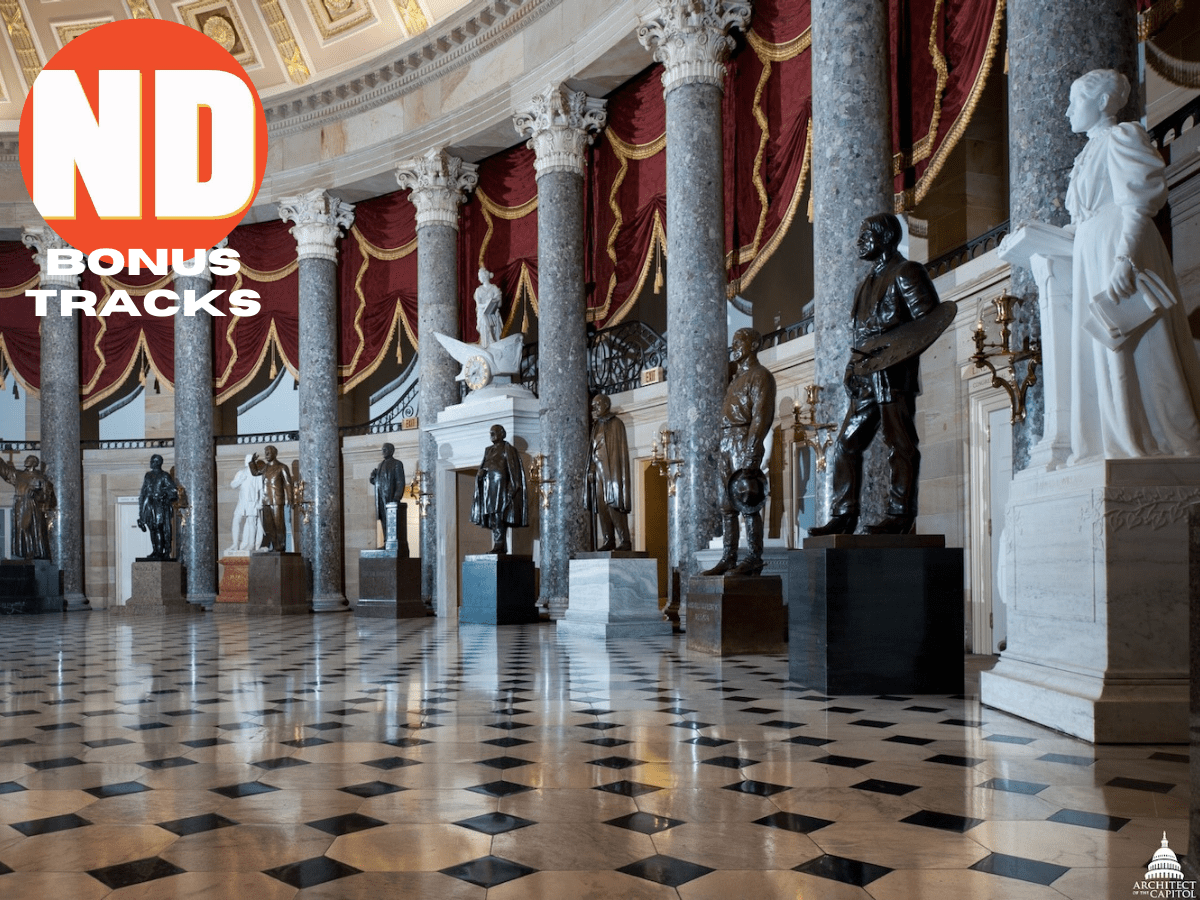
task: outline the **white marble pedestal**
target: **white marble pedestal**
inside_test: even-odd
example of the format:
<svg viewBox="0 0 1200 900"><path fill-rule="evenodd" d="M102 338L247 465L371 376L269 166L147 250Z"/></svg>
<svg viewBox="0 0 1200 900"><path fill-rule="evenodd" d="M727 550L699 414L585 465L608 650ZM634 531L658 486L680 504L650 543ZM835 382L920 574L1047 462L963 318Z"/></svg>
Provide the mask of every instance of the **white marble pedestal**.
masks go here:
<svg viewBox="0 0 1200 900"><path fill-rule="evenodd" d="M658 606L657 560L650 558L608 558L608 554L585 554L570 561L569 578L569 603L563 618L557 621L557 631L561 635L614 639L672 634L672 626L664 620Z"/></svg>
<svg viewBox="0 0 1200 900"><path fill-rule="evenodd" d="M1009 606L1008 645L995 669L981 676L982 703L1095 743L1185 742L1188 735L1188 506L1200 500L1200 459L1161 458L1099 461L1047 471L1026 470L1014 478L1005 519L1002 581Z"/></svg>

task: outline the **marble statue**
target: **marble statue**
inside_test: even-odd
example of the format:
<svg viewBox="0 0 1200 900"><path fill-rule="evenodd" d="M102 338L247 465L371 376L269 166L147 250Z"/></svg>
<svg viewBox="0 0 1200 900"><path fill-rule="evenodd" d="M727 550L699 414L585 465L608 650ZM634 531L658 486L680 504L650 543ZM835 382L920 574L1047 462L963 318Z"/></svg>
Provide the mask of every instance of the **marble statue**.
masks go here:
<svg viewBox="0 0 1200 900"><path fill-rule="evenodd" d="M775 415L775 380L769 370L759 362L757 354L761 344L761 334L752 328L743 328L735 332L732 343L735 372L726 392L722 409L720 451L718 466L721 497L723 555L716 565L702 574L707 575L759 575L763 568L763 522L761 510L766 498L766 480L762 470L766 439L772 427ZM738 563L738 513L742 514L746 532L747 556Z"/></svg>
<svg viewBox="0 0 1200 900"><path fill-rule="evenodd" d="M139 497L138 527L144 532L149 532L153 551L147 559L166 561L172 559L175 505L179 498L179 491L174 478L163 469L163 457L159 454L153 454L150 461L150 471L145 474Z"/></svg>
<svg viewBox="0 0 1200 900"><path fill-rule="evenodd" d="M252 552L260 546L263 537L261 512L263 505L263 481L261 471L262 465L256 452L245 455L245 465L235 475L231 483L232 487L238 490L238 498L231 525L232 541L228 552Z"/></svg>
<svg viewBox="0 0 1200 900"><path fill-rule="evenodd" d="M491 445L486 449L476 477L474 497L471 509L471 523L492 530L493 546L489 552L496 554L507 554L507 531L509 527L527 527L527 494L524 468L518 451L505 440L506 430L497 423L490 428Z"/></svg>
<svg viewBox="0 0 1200 900"><path fill-rule="evenodd" d="M287 550L287 521L285 507L292 505L292 480L289 468L277 460L277 449L269 444L264 449L262 472L263 493L262 518L263 539L262 546L264 550L283 552Z"/></svg>
<svg viewBox="0 0 1200 900"><path fill-rule="evenodd" d="M1131 88L1125 75L1108 69L1086 73L1072 84L1067 115L1073 132L1086 134L1089 140L1074 162L1066 197L1074 232L1070 374L1070 464L1086 460L1200 453L1200 369L1168 250L1151 219L1168 200L1164 162L1140 124L1115 122L1115 113L1125 106ZM1093 337L1088 321L1094 314L1092 307L1107 300L1136 305L1151 300L1142 296L1147 290L1165 297L1165 305L1115 350Z"/></svg>
<svg viewBox="0 0 1200 900"><path fill-rule="evenodd" d="M904 534L912 531L917 513L917 490L920 460L917 431L914 423L915 397L919 390L919 351L879 370L864 373L859 366L865 355L858 352L880 336L929 315L941 302L924 267L905 258L897 249L903 234L899 220L889 213L870 216L862 223L857 243L859 258L873 263L870 272L857 288L853 310L853 345L843 381L850 401L834 447L831 477L831 520L808 531L811 536L854 533L859 519L863 455L880 429L888 455L889 477L886 517L866 527L867 534Z"/></svg>
<svg viewBox="0 0 1200 900"><path fill-rule="evenodd" d="M624 424L611 410L611 400L606 394L598 394L593 398L591 406L593 421L591 436L591 451L586 480L586 507L594 512L599 524L594 547L598 551L629 551L631 547L628 519L632 498L632 487L626 431Z"/></svg>
<svg viewBox="0 0 1200 900"><path fill-rule="evenodd" d="M56 507L56 498L53 485L41 468L38 456L28 455L24 462L24 468L19 470L9 462L0 458L0 477L14 486L12 513L11 553L14 558L27 560L50 559L49 529L50 515Z"/></svg>
<svg viewBox="0 0 1200 900"><path fill-rule="evenodd" d="M383 460L378 467L372 470L369 482L374 486L376 513L377 518L384 527L385 537L387 530L386 505L391 502L400 503L406 484L403 462L394 458L394 444L384 443L382 447ZM397 528L400 529L401 523L397 523Z"/></svg>
<svg viewBox="0 0 1200 900"><path fill-rule="evenodd" d="M488 269L481 267L478 272L480 283L474 294L476 306L476 323L479 336L479 346L486 348L502 339L503 323L500 312L502 296L499 287L491 282L492 274Z"/></svg>

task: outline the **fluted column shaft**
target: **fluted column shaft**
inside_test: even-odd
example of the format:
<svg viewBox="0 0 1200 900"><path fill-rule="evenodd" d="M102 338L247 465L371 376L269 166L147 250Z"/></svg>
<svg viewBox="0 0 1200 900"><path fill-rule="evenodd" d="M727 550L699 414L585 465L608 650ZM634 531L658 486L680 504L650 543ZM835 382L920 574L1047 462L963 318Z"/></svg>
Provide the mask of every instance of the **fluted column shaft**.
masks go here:
<svg viewBox="0 0 1200 900"><path fill-rule="evenodd" d="M667 239L668 420L684 463L671 512L671 563L678 568L682 593L681 622L686 625L687 578L698 571L694 552L706 547L719 527L718 457L722 401L727 381L728 359L726 308L727 275L724 264L722 101L725 58L733 45L730 29L747 27L751 4L729 0L672 0L661 5L657 16L639 28L639 39L664 66L663 81L666 101Z"/></svg>
<svg viewBox="0 0 1200 900"><path fill-rule="evenodd" d="M518 132L530 138L529 146L535 150L538 193L539 344L538 351L540 424L546 476L555 480L547 508L542 511L540 540L540 601L552 619L562 618L569 603L569 561L574 554L589 549L589 515L584 502L584 483L589 457L586 314L583 249L584 170L587 146L605 121L604 102L560 87L551 87L534 97L531 106L514 117Z"/></svg>
<svg viewBox="0 0 1200 900"><path fill-rule="evenodd" d="M341 611L348 606L343 587L343 539L340 443L338 431L336 239L352 221L352 207L318 189L301 196L280 201L281 217L296 223L290 231L297 238L299 261L299 341L300 392L299 433L300 476L306 483L309 523L303 527L303 543L312 567L314 612Z"/></svg>
<svg viewBox="0 0 1200 900"><path fill-rule="evenodd" d="M40 454L46 471L57 493L57 508L53 516L50 538L52 558L62 572L63 601L65 610L87 609L89 605L84 588L84 504L80 434L80 312L67 316L60 315L59 298L54 296L47 304L47 313L40 321ZM79 278L73 275L51 275L47 269L47 250L69 247L48 225L25 230L22 241L33 250L41 272L40 288L60 291L78 288Z"/></svg>
<svg viewBox="0 0 1200 900"><path fill-rule="evenodd" d="M815 383L821 386L820 421L841 423L849 402L842 382L852 343L852 314L856 286L867 273L869 267L858 258L855 242L865 217L893 210L892 164L888 56L888 5L886 0L849 4L841 0L812 0L814 296L815 300ZM865 462L862 519L875 522L883 507L870 475L880 462L871 455ZM829 506L828 477L818 483L818 510L823 518Z"/></svg>
<svg viewBox="0 0 1200 900"><path fill-rule="evenodd" d="M201 310L194 316L176 314L174 324L175 352L174 406L175 478L185 489L189 501L188 524L180 533L180 555L186 574L187 600L210 610L215 602L217 586L216 507L216 477L214 451L214 416L212 344L213 324L210 315ZM174 288L181 297L190 289L199 297L211 290L212 276L206 264L198 274L174 274Z"/></svg>
<svg viewBox="0 0 1200 900"><path fill-rule="evenodd" d="M1137 40L1135 6L1126 0L1010 0L1007 12L1009 109L1008 114L1010 231L1034 221L1063 226L1070 221L1064 202L1073 160L1084 146L1086 136L1073 134L1065 117L1071 83L1092 69L1109 68L1123 72L1135 87L1129 105L1121 118L1139 118L1142 104L1138 94ZM1044 418L1044 386L1039 378L1027 396L1025 421L1014 425L1014 469L1027 467L1030 450L1042 434ZM1025 335L1041 336L1037 302L1025 302L1019 309L1014 335L1018 344ZM1028 268L1013 267L1011 294L1035 301L1038 291Z"/></svg>
<svg viewBox="0 0 1200 900"><path fill-rule="evenodd" d="M435 333L460 337L458 298L458 207L477 183L476 167L437 149L421 157L407 160L396 169L399 186L412 189L411 198L417 210L418 262L419 415L420 428L419 465L425 479L425 490L430 490L434 483L438 457L437 441L428 428L436 423L439 412L458 402L457 363L436 340ZM443 551L438 547L437 496L429 496L420 520L421 595L427 609L436 609L437 568Z"/></svg>

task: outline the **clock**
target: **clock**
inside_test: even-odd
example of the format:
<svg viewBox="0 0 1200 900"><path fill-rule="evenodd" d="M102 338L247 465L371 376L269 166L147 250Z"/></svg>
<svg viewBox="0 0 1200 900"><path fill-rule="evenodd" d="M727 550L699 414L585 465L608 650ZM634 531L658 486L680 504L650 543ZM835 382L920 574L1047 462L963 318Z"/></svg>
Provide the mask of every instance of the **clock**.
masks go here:
<svg viewBox="0 0 1200 900"><path fill-rule="evenodd" d="M477 390L484 387L492 381L492 372L487 359L480 355L472 355L465 362L463 368L464 379L468 387L472 390Z"/></svg>

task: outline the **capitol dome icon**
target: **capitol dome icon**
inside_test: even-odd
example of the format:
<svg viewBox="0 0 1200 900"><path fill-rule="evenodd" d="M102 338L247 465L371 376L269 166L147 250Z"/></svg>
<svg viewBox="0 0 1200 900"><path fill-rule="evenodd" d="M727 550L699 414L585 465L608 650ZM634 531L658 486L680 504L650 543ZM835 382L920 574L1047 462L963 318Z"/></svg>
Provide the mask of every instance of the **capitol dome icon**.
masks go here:
<svg viewBox="0 0 1200 900"><path fill-rule="evenodd" d="M1145 876L1145 881L1183 880L1182 870L1175 852L1168 847L1167 837L1164 830L1161 848L1156 851L1153 856Z"/></svg>

